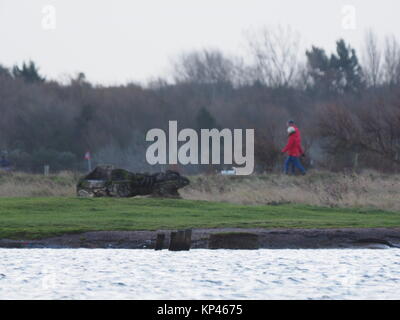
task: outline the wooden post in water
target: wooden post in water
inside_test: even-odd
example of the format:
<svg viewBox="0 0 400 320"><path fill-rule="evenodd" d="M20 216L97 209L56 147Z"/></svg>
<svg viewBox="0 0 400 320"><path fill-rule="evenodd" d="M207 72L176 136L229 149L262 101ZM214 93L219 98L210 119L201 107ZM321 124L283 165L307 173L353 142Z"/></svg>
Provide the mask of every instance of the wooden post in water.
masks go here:
<svg viewBox="0 0 400 320"><path fill-rule="evenodd" d="M176 251L176 240L177 232L171 232L170 236L170 240L169 249L171 251Z"/></svg>
<svg viewBox="0 0 400 320"><path fill-rule="evenodd" d="M171 232L169 250L171 251L175 251L190 250L191 242L191 235L192 231L189 229L185 230L180 230L176 232Z"/></svg>
<svg viewBox="0 0 400 320"><path fill-rule="evenodd" d="M155 246L155 250L162 250L163 248L163 246L165 238L165 234L161 233L160 233L156 235L158 236L157 237Z"/></svg>
<svg viewBox="0 0 400 320"><path fill-rule="evenodd" d="M185 250L190 250L191 246L191 242L192 230L190 229L186 229L185 232Z"/></svg>
<svg viewBox="0 0 400 320"><path fill-rule="evenodd" d="M184 230L178 230L177 233L175 240L176 239L175 247L175 251L178 251L185 250L185 234Z"/></svg>

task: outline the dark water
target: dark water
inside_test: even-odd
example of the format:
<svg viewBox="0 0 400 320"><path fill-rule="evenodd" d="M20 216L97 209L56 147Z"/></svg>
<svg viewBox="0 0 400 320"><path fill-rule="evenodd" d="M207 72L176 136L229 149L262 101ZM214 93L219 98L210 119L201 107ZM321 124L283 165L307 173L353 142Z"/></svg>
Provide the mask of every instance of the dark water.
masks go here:
<svg viewBox="0 0 400 320"><path fill-rule="evenodd" d="M367 249L331 250L192 250L188 252L178 252L142 250L92 249L0 249L0 299L400 299L400 249L374 250Z"/></svg>

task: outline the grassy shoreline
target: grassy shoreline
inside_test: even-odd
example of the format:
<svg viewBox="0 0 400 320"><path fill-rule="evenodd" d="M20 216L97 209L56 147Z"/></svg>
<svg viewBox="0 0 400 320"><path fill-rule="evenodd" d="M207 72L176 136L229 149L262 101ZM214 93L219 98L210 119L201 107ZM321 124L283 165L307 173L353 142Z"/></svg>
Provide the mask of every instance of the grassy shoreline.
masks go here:
<svg viewBox="0 0 400 320"><path fill-rule="evenodd" d="M125 231L194 228L301 228L394 228L400 226L400 212L390 212L381 210L369 209L334 208L287 204L277 205L244 205L229 203L179 199L133 198L127 199L105 198L43 197L33 198L0 198L0 239L38 239L66 234L94 231Z"/></svg>
<svg viewBox="0 0 400 320"><path fill-rule="evenodd" d="M287 176L275 173L244 176L198 175L189 177L191 184L179 191L183 198L189 200L200 200L233 203L245 205L290 204L299 204L323 207L358 208L375 208L389 211L400 212L400 174L386 174L370 171L364 171L360 173L335 173L323 171L312 170L305 176ZM46 176L38 174L31 174L19 172L0 172L0 197L75 197L76 183L81 173L63 172Z"/></svg>

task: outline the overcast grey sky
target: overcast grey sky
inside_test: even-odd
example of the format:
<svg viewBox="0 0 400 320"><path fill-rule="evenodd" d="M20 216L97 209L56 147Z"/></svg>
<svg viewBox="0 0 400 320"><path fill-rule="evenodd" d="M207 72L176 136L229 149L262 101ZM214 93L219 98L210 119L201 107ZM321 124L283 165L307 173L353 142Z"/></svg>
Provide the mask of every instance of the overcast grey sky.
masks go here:
<svg viewBox="0 0 400 320"><path fill-rule="evenodd" d="M394 0L194 0L0 0L0 63L9 66L30 59L38 63L43 74L51 78L61 80L80 71L84 72L91 82L106 84L117 84L129 81L145 81L168 73L171 58L184 51L205 48L218 48L230 54L246 54L244 31L279 24L284 26L289 25L301 34L302 42L304 48L314 44L332 50L336 39L343 37L357 48L361 46L366 30L371 28L381 37L387 34L394 34L400 38L400 20L397 16L400 11L400 0ZM355 7L355 29L347 19L353 14L345 7L349 5Z"/></svg>

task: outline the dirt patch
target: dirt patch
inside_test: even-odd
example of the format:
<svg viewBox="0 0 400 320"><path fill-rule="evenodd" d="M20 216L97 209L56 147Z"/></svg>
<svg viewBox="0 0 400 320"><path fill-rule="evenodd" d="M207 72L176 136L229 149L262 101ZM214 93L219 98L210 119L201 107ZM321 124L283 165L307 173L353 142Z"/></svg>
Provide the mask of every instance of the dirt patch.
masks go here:
<svg viewBox="0 0 400 320"><path fill-rule="evenodd" d="M258 248L279 249L306 249L329 248L379 248L400 247L400 228L368 228L358 229L354 228L332 229L251 229L229 228L220 228L216 229L192 229L192 248L222 248L241 249L241 245L234 245L241 242L244 233L252 242L252 248L256 248L254 244L256 238ZM68 234L61 236L37 240L20 240L0 239L0 247L5 248L99 248L154 249L157 233L165 233L164 249L167 249L170 239L170 232L176 230L158 230L156 231L104 231L88 232L77 234ZM210 242L210 235L224 233L230 236L219 244Z"/></svg>

